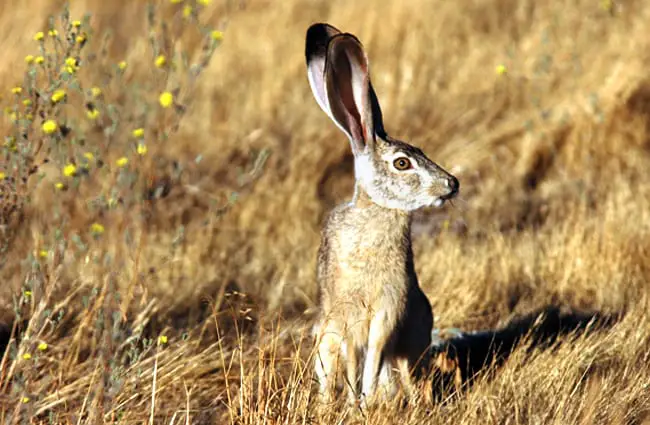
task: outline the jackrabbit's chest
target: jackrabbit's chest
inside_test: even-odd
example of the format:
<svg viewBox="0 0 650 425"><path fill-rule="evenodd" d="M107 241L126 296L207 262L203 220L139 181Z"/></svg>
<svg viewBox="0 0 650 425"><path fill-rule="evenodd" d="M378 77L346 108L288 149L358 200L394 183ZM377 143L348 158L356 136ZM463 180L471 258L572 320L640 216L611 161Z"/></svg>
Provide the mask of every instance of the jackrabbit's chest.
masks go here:
<svg viewBox="0 0 650 425"><path fill-rule="evenodd" d="M329 270L330 269L328 286L329 292L340 297L353 296L365 303L372 304L375 298L393 298L398 299L404 296L409 286L409 277L406 258L403 247L399 246L399 241L393 241L381 235L365 234L358 232L336 232L328 245Z"/></svg>

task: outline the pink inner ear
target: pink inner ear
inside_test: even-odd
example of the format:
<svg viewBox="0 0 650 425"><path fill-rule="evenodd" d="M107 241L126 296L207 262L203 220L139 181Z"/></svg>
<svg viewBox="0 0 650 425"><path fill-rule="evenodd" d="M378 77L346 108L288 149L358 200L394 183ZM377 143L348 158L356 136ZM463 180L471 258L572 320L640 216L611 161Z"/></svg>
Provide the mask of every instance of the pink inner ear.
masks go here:
<svg viewBox="0 0 650 425"><path fill-rule="evenodd" d="M372 117L369 108L368 93L369 81L367 65L364 60L359 61L360 58L356 57L351 59L352 68L356 68L357 72L352 72L352 89L355 108L359 116L359 122L363 136L363 140L367 142L372 135L368 134Z"/></svg>
<svg viewBox="0 0 650 425"><path fill-rule="evenodd" d="M364 136L363 127L361 124L361 116L356 106L353 85L346 82L352 83L353 76L352 75L349 62L345 61L342 67L345 71L339 74L342 81L347 83L339 85L339 94L344 107L345 108L347 125L355 140L365 140Z"/></svg>
<svg viewBox="0 0 650 425"><path fill-rule="evenodd" d="M343 110L341 111L344 115L343 119L350 134L356 141L365 142L368 137L367 126L365 120L365 114L359 109L364 107L367 103L365 96L364 84L367 85L367 70L364 63L359 63L357 59L346 48L337 56L336 60L333 64L334 77L337 83L336 88L340 101ZM332 110L336 116L338 111Z"/></svg>

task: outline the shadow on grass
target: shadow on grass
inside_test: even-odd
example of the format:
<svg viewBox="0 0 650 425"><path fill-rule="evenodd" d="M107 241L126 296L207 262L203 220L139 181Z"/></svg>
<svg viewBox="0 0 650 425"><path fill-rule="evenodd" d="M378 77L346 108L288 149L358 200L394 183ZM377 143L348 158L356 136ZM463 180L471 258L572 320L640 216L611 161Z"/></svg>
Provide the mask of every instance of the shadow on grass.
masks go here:
<svg viewBox="0 0 650 425"><path fill-rule="evenodd" d="M1 360L3 356L9 342L11 335L11 328L8 324L0 323L0 360Z"/></svg>
<svg viewBox="0 0 650 425"><path fill-rule="evenodd" d="M519 343L528 342L526 351L551 349L561 342L569 342L582 335L611 327L621 316L596 312L562 312L558 306L549 305L526 315L515 318L504 326L493 330L485 330L472 332L450 331L438 333L434 331L431 354L433 366L432 377L432 394L434 402L442 402L470 387L477 377L496 371L507 360Z"/></svg>

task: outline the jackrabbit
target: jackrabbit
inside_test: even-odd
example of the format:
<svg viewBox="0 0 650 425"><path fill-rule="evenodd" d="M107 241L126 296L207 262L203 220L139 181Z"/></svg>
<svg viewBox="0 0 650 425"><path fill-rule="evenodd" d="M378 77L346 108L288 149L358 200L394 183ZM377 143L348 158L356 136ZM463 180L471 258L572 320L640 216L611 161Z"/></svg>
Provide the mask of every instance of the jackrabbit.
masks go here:
<svg viewBox="0 0 650 425"><path fill-rule="evenodd" d="M306 59L309 83L319 106L349 138L355 161L355 189L352 201L334 209L329 215L323 228L317 268L321 315L314 329L318 344L315 368L323 401L331 401L334 392L339 354L344 358L349 400L358 401L360 360L365 357L361 375L361 397L363 401L376 395L379 384L392 394L394 390L392 373L395 366L407 394L412 391L413 378L419 378L428 367L433 316L429 301L419 286L414 267L410 233L411 212L425 206L441 206L459 192L458 180L429 159L420 149L389 137L384 130L380 106L370 81L368 60L361 43L354 35L343 33L329 24L317 23L309 27L306 36Z"/></svg>

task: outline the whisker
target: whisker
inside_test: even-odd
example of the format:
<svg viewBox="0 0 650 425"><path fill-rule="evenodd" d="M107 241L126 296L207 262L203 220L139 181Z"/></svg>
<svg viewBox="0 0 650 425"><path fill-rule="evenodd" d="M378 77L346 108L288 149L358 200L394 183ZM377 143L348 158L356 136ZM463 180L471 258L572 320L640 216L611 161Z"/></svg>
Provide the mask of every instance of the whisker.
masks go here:
<svg viewBox="0 0 650 425"><path fill-rule="evenodd" d="M460 196L458 196L453 199L455 201L457 201L466 205L470 204L469 203L467 200Z"/></svg>
<svg viewBox="0 0 650 425"><path fill-rule="evenodd" d="M466 200L459 197L457 197L453 199L448 201L448 202L452 207L458 211L463 212L467 211L469 209L468 207L469 203ZM462 205L457 205L460 204Z"/></svg>
<svg viewBox="0 0 650 425"><path fill-rule="evenodd" d="M455 213L453 219L462 224L465 228L469 227L468 223L463 216L463 213L468 210L468 202L461 198L457 197L452 200L448 201L452 208L461 214L456 215ZM461 203L464 205L457 205ZM460 202L454 202L458 200Z"/></svg>

